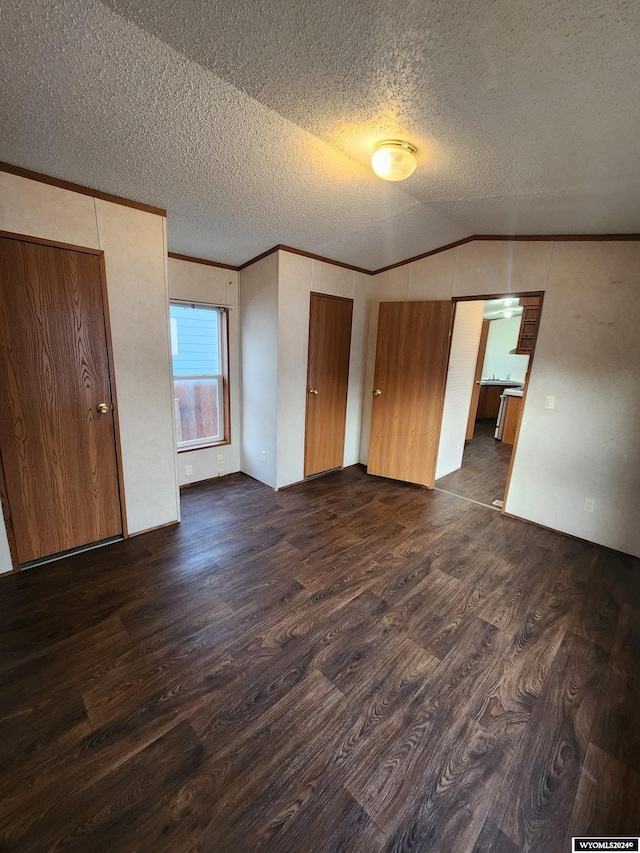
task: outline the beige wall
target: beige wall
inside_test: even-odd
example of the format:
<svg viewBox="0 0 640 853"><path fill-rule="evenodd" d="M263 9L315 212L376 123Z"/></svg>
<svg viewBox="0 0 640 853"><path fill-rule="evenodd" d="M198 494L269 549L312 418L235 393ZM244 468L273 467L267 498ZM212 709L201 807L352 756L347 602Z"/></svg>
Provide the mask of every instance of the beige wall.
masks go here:
<svg viewBox="0 0 640 853"><path fill-rule="evenodd" d="M242 409L241 447L241 470L258 480L276 489L278 367L278 253L274 253L242 270L239 275Z"/></svg>
<svg viewBox="0 0 640 853"><path fill-rule="evenodd" d="M447 375L442 424L437 460L436 479L461 468L468 419L474 382L476 364L483 320L484 300L457 303L456 309Z"/></svg>
<svg viewBox="0 0 640 853"><path fill-rule="evenodd" d="M507 508L510 513L640 557L640 444L638 434L640 419L640 336L637 329L640 312L640 242L558 242L553 245L538 340L527 394ZM596 497L594 513L584 512L584 497ZM556 396L554 410L544 409L546 395Z"/></svg>
<svg viewBox="0 0 640 853"><path fill-rule="evenodd" d="M229 306L229 374L231 429L231 444L178 453L178 478L181 485L239 471L241 443L239 310L238 293L238 275L236 271L170 258L168 264L169 296L174 299ZM187 466L191 466L192 474L187 474ZM218 456L222 456L222 463L218 462Z"/></svg>
<svg viewBox="0 0 640 853"><path fill-rule="evenodd" d="M366 463L379 301L438 299L545 290L538 345L530 377L506 512L629 553L640 555L640 462L638 449L640 340L636 327L640 306L640 243L547 241L532 242L476 241L372 277L287 252L278 251L236 275L224 270L166 259L165 221L162 217L0 172L0 229L104 250L121 434L127 521L131 534L177 520L179 516L167 314L167 266L174 297L239 305L239 311L230 313L232 444L221 451L196 451L180 456L193 458L194 477L181 476L182 483L218 474L217 452L225 453L223 470L241 470L277 489L303 478L309 295L313 291L355 299L344 464ZM0 525L0 572L10 569L5 529ZM584 497L595 497L595 512L584 513ZM546 395L556 396L555 410L544 409Z"/></svg>
<svg viewBox="0 0 640 853"><path fill-rule="evenodd" d="M640 337L637 332L637 318L640 312L640 242L597 241L543 241L535 242L475 241L374 277L370 310L365 387L372 386L378 306L380 300L440 299L528 291L545 291L539 336L528 388L506 511L537 523L636 555L640 555L640 526L636 523L640 504L640 458L637 429L640 413ZM366 463L370 420L370 397L364 394L361 461ZM584 497L596 497L595 513L584 513ZM546 395L556 396L555 410L544 409Z"/></svg>
<svg viewBox="0 0 640 853"><path fill-rule="evenodd" d="M240 272L243 421L243 443L242 470L274 488L281 488L304 479L304 450L307 391L306 387L310 299L311 292L351 298L354 303L343 465L357 464L360 440L365 354L367 301L372 277L286 251L279 251ZM266 463L261 461L262 450L268 455Z"/></svg>
<svg viewBox="0 0 640 853"><path fill-rule="evenodd" d="M365 335L367 302L371 276L281 250L279 260L278 341L278 437L277 488L301 481L304 477L304 447L307 394L306 388L310 300L311 292L350 298L354 300L343 466L357 464L361 422L365 351Z"/></svg>
<svg viewBox="0 0 640 853"><path fill-rule="evenodd" d="M166 242L164 217L0 172L0 229L89 248L104 249L121 442L127 524L130 534L175 521L180 517L174 451L174 428L171 407L169 344L167 315ZM5 532L2 525L0 539L0 570L7 570Z"/></svg>

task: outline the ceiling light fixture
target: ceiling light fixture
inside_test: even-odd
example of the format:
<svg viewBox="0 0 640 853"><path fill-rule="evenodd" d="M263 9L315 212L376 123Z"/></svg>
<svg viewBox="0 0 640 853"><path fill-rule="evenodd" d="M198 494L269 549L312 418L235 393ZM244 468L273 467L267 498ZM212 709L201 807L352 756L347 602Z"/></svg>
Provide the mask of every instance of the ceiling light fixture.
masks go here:
<svg viewBox="0 0 640 853"><path fill-rule="evenodd" d="M513 315L513 311L511 310L505 310L503 313L504 318L511 318Z"/></svg>
<svg viewBox="0 0 640 853"><path fill-rule="evenodd" d="M391 181L400 181L409 177L415 170L417 163L415 155L418 150L408 142L396 140L387 140L377 144L376 149L371 159L372 169L380 178Z"/></svg>
<svg viewBox="0 0 640 853"><path fill-rule="evenodd" d="M504 305L506 306L510 306L513 302L514 300L510 298L508 298L502 300Z"/></svg>

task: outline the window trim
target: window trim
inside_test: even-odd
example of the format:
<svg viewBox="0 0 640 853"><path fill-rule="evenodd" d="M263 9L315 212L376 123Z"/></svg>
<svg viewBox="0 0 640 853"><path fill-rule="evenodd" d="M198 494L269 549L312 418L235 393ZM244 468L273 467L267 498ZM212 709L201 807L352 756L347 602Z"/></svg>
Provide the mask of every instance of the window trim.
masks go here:
<svg viewBox="0 0 640 853"><path fill-rule="evenodd" d="M220 378L222 383L222 391L220 395L223 410L222 427L222 437L214 440L204 439L191 445L178 446L176 440L176 453L190 452L211 447L217 447L231 444L229 369L229 323L228 319L229 307L211 303L199 302L190 300L170 299L168 305L216 310L219 316L219 328L220 362L221 374L199 377L203 378ZM172 387L174 379L186 377L174 377L172 364Z"/></svg>

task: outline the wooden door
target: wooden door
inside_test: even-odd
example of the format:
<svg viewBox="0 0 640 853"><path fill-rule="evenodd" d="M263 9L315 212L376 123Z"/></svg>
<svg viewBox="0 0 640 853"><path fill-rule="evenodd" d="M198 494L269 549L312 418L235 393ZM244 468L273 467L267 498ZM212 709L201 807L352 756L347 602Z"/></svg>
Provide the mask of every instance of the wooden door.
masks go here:
<svg viewBox="0 0 640 853"><path fill-rule="evenodd" d="M0 411L0 445L10 517L18 562L25 563L123 533L115 448L114 423L99 255L0 237L0 391L3 401ZM105 413L96 408L104 403Z"/></svg>
<svg viewBox="0 0 640 853"><path fill-rule="evenodd" d="M478 410L478 406L481 387L480 383L486 350L490 321L483 320L474 376L474 383L473 387L466 433L465 440L471 440L473 437Z"/></svg>
<svg viewBox="0 0 640 853"><path fill-rule="evenodd" d="M453 313L453 302L396 302L380 304L370 438L368 473L423 485L433 489L442 416Z"/></svg>
<svg viewBox="0 0 640 853"><path fill-rule="evenodd" d="M304 477L342 467L343 461L353 300L311 293L308 359Z"/></svg>

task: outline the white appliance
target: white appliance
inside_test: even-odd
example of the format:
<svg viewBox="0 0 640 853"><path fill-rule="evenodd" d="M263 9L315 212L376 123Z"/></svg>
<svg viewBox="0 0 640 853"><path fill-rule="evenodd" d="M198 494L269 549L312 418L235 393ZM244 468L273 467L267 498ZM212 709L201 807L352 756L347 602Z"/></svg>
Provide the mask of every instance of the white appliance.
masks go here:
<svg viewBox="0 0 640 853"><path fill-rule="evenodd" d="M499 440L502 440L504 429L504 423L506 415L507 397L503 392L500 397L500 403L497 417L496 426L494 433L494 437Z"/></svg>

